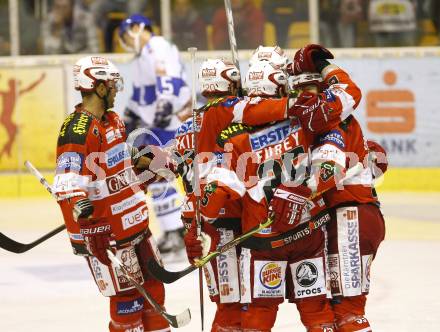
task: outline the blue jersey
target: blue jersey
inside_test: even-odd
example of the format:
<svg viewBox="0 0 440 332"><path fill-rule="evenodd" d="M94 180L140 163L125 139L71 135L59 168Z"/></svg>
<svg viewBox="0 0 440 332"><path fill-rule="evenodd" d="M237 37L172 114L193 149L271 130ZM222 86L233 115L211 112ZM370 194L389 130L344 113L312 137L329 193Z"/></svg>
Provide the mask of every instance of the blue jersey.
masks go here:
<svg viewBox="0 0 440 332"><path fill-rule="evenodd" d="M142 50L140 55L134 59L132 64L133 74L132 78L133 84L133 92L130 100L128 104L128 108L140 117L146 126L152 127L156 111L156 102L160 99L165 99L171 102L173 106L173 113L179 111L190 99L190 90L186 83L185 75L183 65L180 59L178 50L176 46L170 43L162 37L153 35L149 41ZM181 123L174 114L172 119L166 130L174 130L178 128Z"/></svg>

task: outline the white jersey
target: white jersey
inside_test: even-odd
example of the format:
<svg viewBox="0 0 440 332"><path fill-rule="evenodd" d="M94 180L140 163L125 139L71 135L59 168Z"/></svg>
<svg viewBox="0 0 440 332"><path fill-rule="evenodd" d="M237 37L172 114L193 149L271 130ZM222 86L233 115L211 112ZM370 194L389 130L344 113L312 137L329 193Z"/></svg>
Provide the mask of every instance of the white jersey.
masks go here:
<svg viewBox="0 0 440 332"><path fill-rule="evenodd" d="M149 41L142 50L140 55L135 58L132 64L133 75L132 79L133 83L133 91L132 96L128 104L128 108L140 117L146 126L152 127L155 116L157 100L164 98L170 101L173 106L173 114L178 111L190 100L190 90L186 83L186 79L183 65L180 59L177 47L162 37L153 35ZM170 130L174 130L178 128L180 124L178 118L174 115L168 127L164 129Z"/></svg>

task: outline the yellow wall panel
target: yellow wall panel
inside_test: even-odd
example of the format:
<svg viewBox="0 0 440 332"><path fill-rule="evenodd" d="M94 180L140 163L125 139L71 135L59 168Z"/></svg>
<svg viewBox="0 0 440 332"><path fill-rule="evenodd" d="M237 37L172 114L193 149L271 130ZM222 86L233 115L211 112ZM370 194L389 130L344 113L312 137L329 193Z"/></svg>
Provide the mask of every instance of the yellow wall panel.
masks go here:
<svg viewBox="0 0 440 332"><path fill-rule="evenodd" d="M36 67L21 69L0 69L0 171L15 171L20 168L24 169L23 162L28 159L37 167L43 169L54 169L56 141L60 126L65 115L64 84L63 70L61 66L53 67Z"/></svg>

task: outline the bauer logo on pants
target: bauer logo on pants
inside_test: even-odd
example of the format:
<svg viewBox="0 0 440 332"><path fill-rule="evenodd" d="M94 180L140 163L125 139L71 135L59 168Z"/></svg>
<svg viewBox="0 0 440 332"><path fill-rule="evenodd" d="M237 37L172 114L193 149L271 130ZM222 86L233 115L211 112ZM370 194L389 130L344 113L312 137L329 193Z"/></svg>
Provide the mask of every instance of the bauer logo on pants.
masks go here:
<svg viewBox="0 0 440 332"><path fill-rule="evenodd" d="M326 295L326 281L325 277L323 259L321 258L313 258L304 260L291 264L290 264L295 293L295 298L303 298L320 295Z"/></svg>
<svg viewBox="0 0 440 332"><path fill-rule="evenodd" d="M287 263L286 261L255 261L254 264L255 277L254 280L254 298L284 297L284 286L285 274Z"/></svg>

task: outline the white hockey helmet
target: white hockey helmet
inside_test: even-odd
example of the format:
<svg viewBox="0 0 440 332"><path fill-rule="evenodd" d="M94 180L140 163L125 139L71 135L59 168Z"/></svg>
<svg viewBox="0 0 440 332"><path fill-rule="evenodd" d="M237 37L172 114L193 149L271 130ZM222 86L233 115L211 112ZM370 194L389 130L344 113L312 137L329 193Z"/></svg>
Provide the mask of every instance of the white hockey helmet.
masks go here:
<svg viewBox="0 0 440 332"><path fill-rule="evenodd" d="M264 97L278 97L286 94L287 80L287 76L284 71L279 68L274 67L271 62L261 61L255 63L249 68L244 80L244 87L247 91L247 95L251 97L259 96Z"/></svg>
<svg viewBox="0 0 440 332"><path fill-rule="evenodd" d="M118 91L122 91L123 87L123 80L118 70L114 64L105 58L97 56L86 56L77 61L73 68L74 82L75 89L80 91L89 92L94 90L98 82L104 82L106 86L115 88Z"/></svg>
<svg viewBox="0 0 440 332"><path fill-rule="evenodd" d="M276 68L285 69L289 61L289 60L283 49L278 46L262 46L260 45L253 53L249 61L249 67L260 61L267 61L271 63Z"/></svg>
<svg viewBox="0 0 440 332"><path fill-rule="evenodd" d="M232 91L232 87L236 86L240 79L240 73L236 66L233 63L223 59L206 59L201 66L198 75L201 94L206 97L208 96L223 95L230 93Z"/></svg>
<svg viewBox="0 0 440 332"><path fill-rule="evenodd" d="M295 90L307 85L316 85L319 87L321 87L323 81L322 77L320 73L305 72L298 75L293 75L289 76L288 80L289 90Z"/></svg>

